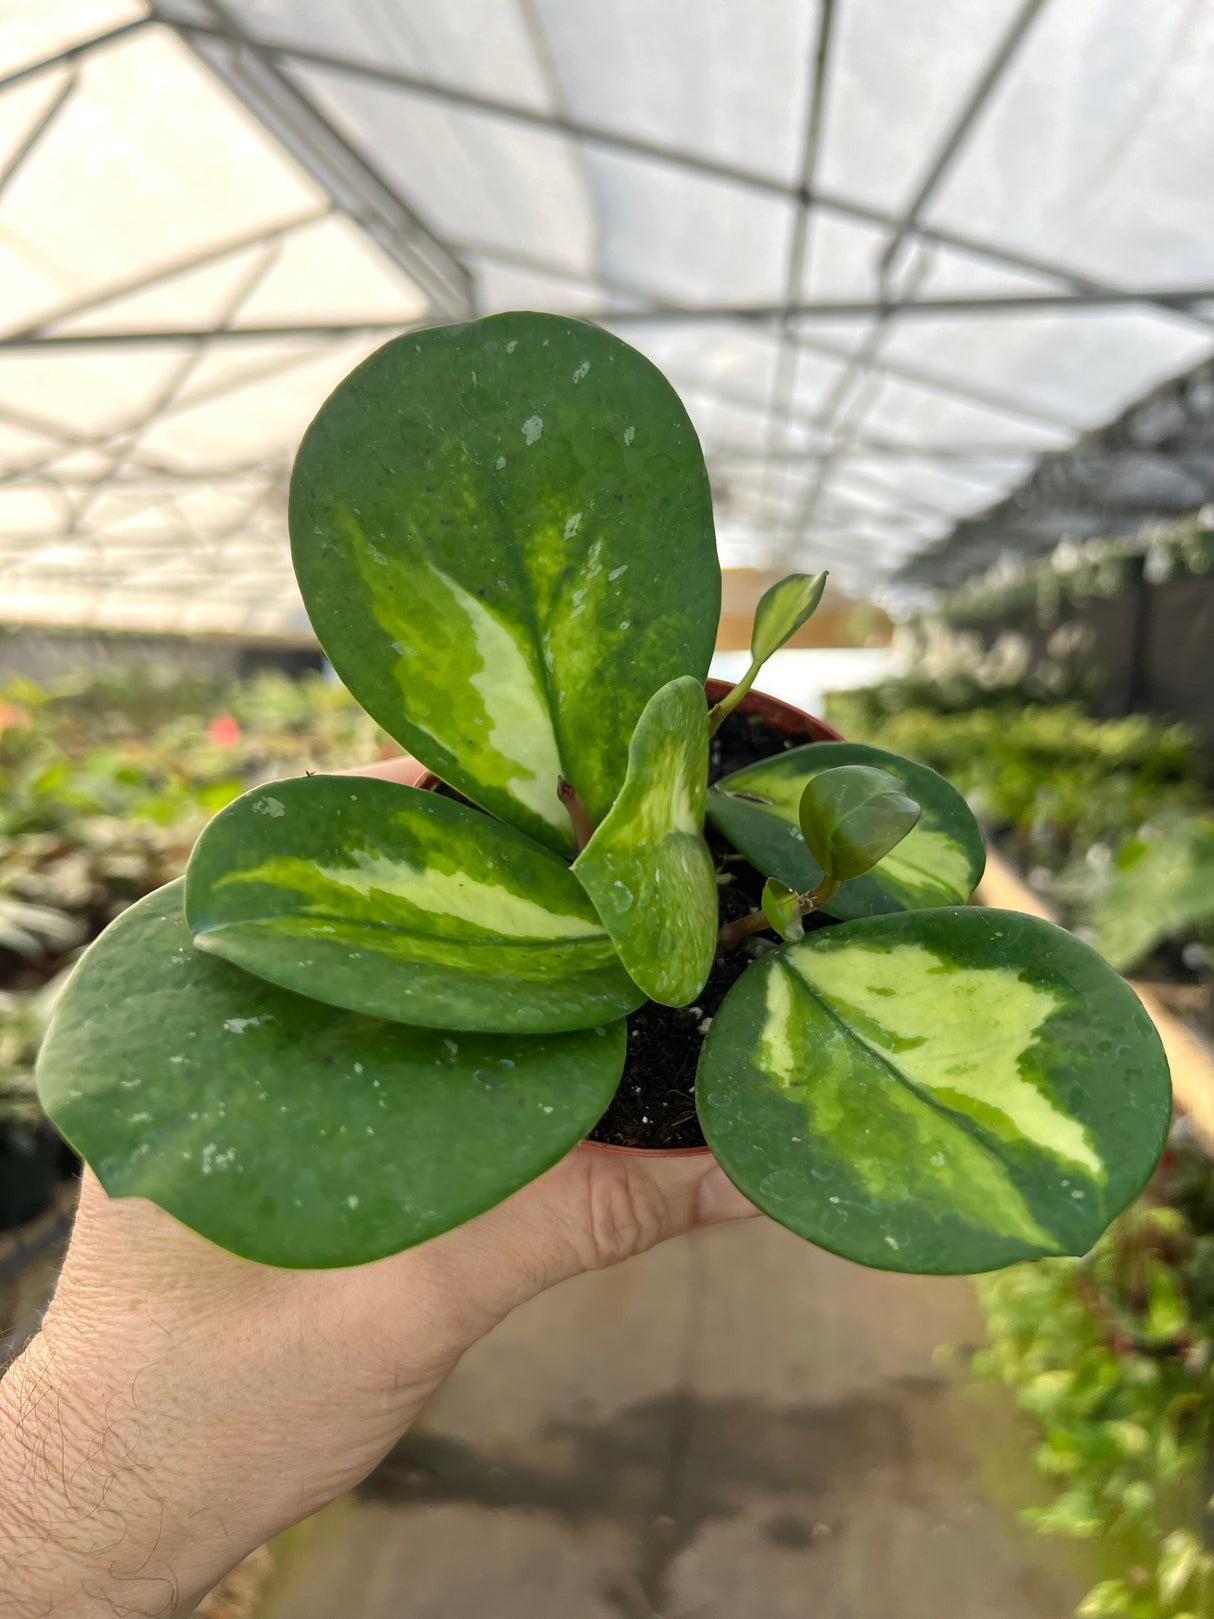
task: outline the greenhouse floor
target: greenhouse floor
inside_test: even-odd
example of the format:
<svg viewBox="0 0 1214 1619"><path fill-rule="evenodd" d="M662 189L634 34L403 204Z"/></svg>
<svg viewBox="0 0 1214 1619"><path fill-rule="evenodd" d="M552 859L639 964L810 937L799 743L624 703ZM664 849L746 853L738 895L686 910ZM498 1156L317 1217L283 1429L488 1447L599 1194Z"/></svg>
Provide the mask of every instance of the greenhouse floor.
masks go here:
<svg viewBox="0 0 1214 1619"><path fill-rule="evenodd" d="M336 1503L307 1526L281 1574L264 1619L628 1619L1063 1619L1095 1577L1073 1545L1035 1540L1015 1522L1015 1507L1041 1497L1028 1463L1030 1446L1003 1390L977 1385L934 1351L977 1341L981 1328L968 1282L869 1273L812 1248L765 1220L699 1233L608 1272L580 1278L529 1304L469 1354L412 1432L357 1495Z"/></svg>

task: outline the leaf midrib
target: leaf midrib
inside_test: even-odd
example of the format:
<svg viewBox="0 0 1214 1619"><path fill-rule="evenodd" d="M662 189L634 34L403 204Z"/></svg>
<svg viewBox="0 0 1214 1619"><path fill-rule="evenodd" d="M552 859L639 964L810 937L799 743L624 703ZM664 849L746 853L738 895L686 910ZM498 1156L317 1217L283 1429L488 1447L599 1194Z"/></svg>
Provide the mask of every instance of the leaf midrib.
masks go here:
<svg viewBox="0 0 1214 1619"><path fill-rule="evenodd" d="M904 1088L923 1104L959 1127L982 1153L1010 1177L1010 1166L991 1144L976 1122L967 1114L951 1107L928 1092L902 1071L887 1053L849 1025L820 991L793 967L787 967L797 978L844 1036L863 1048ZM1043 1221L1030 1203L1034 1219L1053 1235L1052 1222ZM1057 1252L1065 1252L1065 1247L1060 1243ZM1022 1196L1026 1195L1021 1187L1016 1186Z"/></svg>

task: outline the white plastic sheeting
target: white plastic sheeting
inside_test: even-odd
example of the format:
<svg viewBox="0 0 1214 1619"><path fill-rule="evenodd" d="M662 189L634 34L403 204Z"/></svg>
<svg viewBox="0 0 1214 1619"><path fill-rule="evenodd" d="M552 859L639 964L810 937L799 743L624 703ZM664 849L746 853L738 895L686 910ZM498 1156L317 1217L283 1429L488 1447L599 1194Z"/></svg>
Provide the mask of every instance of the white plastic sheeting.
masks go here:
<svg viewBox="0 0 1214 1619"><path fill-rule="evenodd" d="M153 17L138 0L0 0L0 195L0 617L17 620L292 635L304 625L285 554L285 475L298 434L335 380L397 325L521 306L598 318L652 356L682 392L710 456L724 560L751 566L832 566L852 593L878 592L901 564L1021 482L1042 451L1063 447L1214 347L1214 156L1214 7L1200 0L623 0L162 0ZM84 40L113 37L34 73L27 69Z"/></svg>

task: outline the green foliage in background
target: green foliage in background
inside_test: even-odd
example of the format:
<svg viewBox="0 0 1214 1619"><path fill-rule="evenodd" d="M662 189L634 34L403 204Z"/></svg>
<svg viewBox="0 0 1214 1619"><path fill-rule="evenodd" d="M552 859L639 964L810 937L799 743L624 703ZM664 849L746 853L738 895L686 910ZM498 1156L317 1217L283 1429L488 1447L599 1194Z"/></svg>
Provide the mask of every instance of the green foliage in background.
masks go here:
<svg viewBox="0 0 1214 1619"><path fill-rule="evenodd" d="M874 691L832 694L827 712L831 722L853 741L861 741L915 758L950 778L985 822L1024 843L1049 837L1065 847L1085 849L1098 841L1117 841L1164 808L1190 808L1201 801L1203 764L1188 730L1139 715L1113 720L1092 720L1076 703L1008 709L995 706L946 715L921 706L888 713Z"/></svg>
<svg viewBox="0 0 1214 1619"><path fill-rule="evenodd" d="M981 708L960 714L941 714L929 708L883 709L878 691L844 691L829 698L829 720L854 742L867 742L931 765L964 793L979 818L1025 853L1054 853L1055 863L1070 852L1084 853L1096 843L1117 843L1164 809L1191 809L1204 799L1203 762L1189 731L1137 713L1125 719L1093 720L1075 703L1015 709Z"/></svg>
<svg viewBox="0 0 1214 1619"><path fill-rule="evenodd" d="M973 1358L975 1372L1009 1385L1044 1436L1034 1458L1039 1471L1057 1485L1054 1501L1021 1514L1039 1533L1098 1541L1109 1576L1094 1587L1076 1611L1084 1619L1123 1615L1133 1619L1210 1619L1214 1612L1214 1558L1205 1549L1203 1526L1208 1509L1205 1464L1214 1408L1214 1168L1191 1147L1167 1154L1149 1194L1128 1210L1084 1259L1047 1259L982 1278L976 1284L989 1329L989 1346Z"/></svg>
<svg viewBox="0 0 1214 1619"><path fill-rule="evenodd" d="M252 785L287 774L352 766L397 750L340 686L316 676L295 680L271 671L238 683L183 677L173 683L133 668L46 688L19 677L0 688L0 1121L37 1119L31 1070L55 983L84 944L127 906L181 874L196 837L210 816Z"/></svg>
<svg viewBox="0 0 1214 1619"><path fill-rule="evenodd" d="M1214 816L1171 815L1154 818L1119 846L1105 889L1094 906L1092 918L1093 943L1118 970L1131 970L1163 940L1179 936L1194 942L1214 941Z"/></svg>

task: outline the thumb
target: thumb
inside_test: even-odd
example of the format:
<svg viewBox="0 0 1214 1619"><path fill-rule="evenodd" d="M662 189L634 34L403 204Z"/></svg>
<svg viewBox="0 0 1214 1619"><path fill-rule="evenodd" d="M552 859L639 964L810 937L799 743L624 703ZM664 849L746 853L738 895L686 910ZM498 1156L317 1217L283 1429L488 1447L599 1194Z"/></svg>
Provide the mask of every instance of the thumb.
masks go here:
<svg viewBox="0 0 1214 1619"><path fill-rule="evenodd" d="M448 1277L459 1276L462 1297L482 1303L495 1320L529 1296L583 1271L605 1268L696 1228L759 1214L707 1154L674 1159L639 1157L582 1149L574 1149L556 1166L494 1208L426 1245L437 1259L441 1254Z"/></svg>

